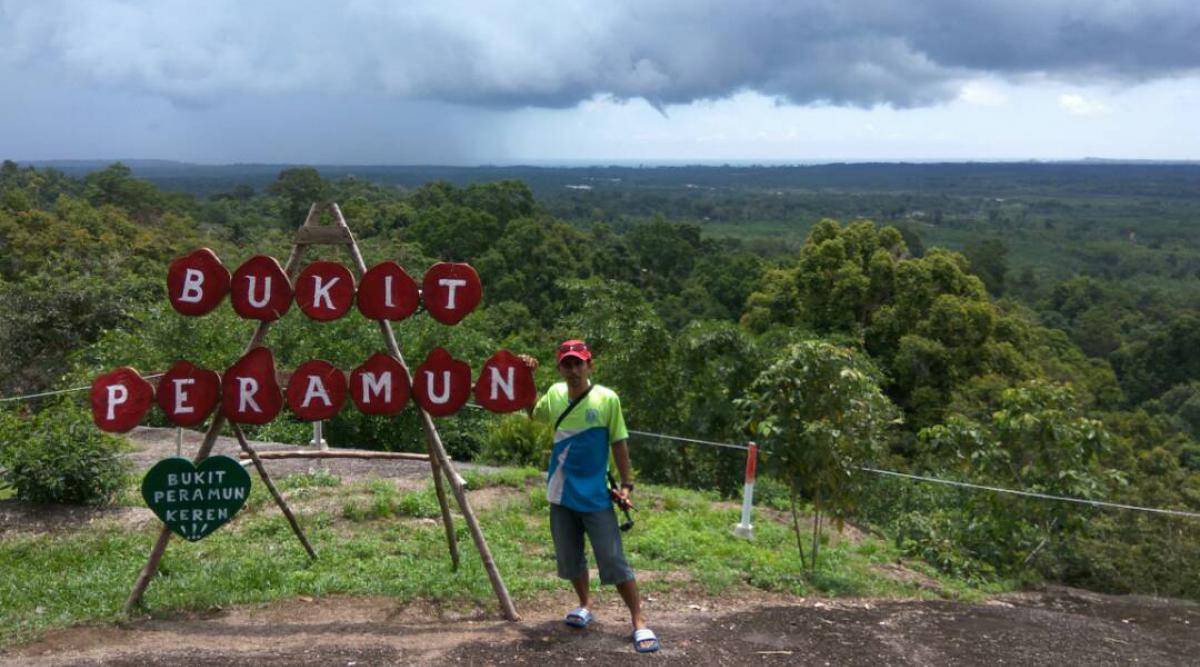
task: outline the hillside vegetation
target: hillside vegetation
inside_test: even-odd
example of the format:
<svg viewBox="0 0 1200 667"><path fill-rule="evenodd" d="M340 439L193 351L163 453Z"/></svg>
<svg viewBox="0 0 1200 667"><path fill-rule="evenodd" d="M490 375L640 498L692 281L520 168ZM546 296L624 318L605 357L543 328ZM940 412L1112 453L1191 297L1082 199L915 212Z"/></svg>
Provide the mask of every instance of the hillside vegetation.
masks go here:
<svg viewBox="0 0 1200 667"><path fill-rule="evenodd" d="M518 179L456 186L441 180L409 188L351 176L328 180L313 168L285 168L265 184L235 183L168 193L119 164L78 176L4 162L0 175L0 393L11 395L81 385L119 365L159 371L180 357L217 370L232 364L253 327L224 305L202 319L176 316L164 297L166 264L198 246L212 247L231 269L255 253L286 257L292 233L313 200L337 200L362 244L368 265L393 258L415 276L440 259L471 262L484 281L484 307L454 328L418 315L396 326L404 352L417 360L439 344L476 367L498 347L549 357L557 340L582 336L597 352L596 379L620 392L631 428L725 441L760 440L765 447L763 501L777 503L794 491L837 521L849 519L876 527L899 551L969 580L1048 579L1110 591L1138 591L1200 598L1200 521L967 491L865 474L863 465L1038 492L1200 512L1200 200L1194 168L1100 167L1063 172L976 167L900 170L892 178L843 166L808 172L728 170L633 174L566 170L557 178L592 184L592 189L545 189L540 196ZM377 329L357 315L319 324L293 311L274 327L268 342L283 369L317 357L349 369L381 348ZM634 440L634 462L644 480L735 495L744 461L726 451ZM538 464L537 441L514 420L468 410L438 423L452 456ZM386 421L348 410L326 424L325 436L335 445L422 450L414 411ZM864 396L880 397L860 442L847 443L835 402L818 399L836 383L807 372L804 360L847 367ZM19 424L83 399L5 404L0 467L24 437ZM802 378L796 418L762 425L788 377ZM250 436L299 443L311 437L308 425L283 416ZM828 461L790 460L799 442L832 456ZM782 475L797 471L840 471L836 480ZM553 381L552 364L542 364L539 386Z"/></svg>

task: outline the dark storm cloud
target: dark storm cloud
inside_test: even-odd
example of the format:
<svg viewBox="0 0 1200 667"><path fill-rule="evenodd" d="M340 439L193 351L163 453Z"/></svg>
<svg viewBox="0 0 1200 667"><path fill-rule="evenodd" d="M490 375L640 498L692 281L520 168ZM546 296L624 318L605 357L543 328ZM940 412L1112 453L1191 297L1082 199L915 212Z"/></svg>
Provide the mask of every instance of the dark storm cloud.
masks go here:
<svg viewBox="0 0 1200 667"><path fill-rule="evenodd" d="M334 93L431 100L486 107L566 107L597 95L645 99L658 106L756 91L792 104L917 107L954 99L964 81L984 75L1017 78L1033 75L1079 82L1133 83L1194 73L1200 68L1200 11L1193 0L1000 0L973 3L966 0L799 2L552 2L402 2L361 0L348 2L3 2L0 6L0 62L15 68L32 61L51 68L70 81L163 96L181 104L210 104L226 96Z"/></svg>

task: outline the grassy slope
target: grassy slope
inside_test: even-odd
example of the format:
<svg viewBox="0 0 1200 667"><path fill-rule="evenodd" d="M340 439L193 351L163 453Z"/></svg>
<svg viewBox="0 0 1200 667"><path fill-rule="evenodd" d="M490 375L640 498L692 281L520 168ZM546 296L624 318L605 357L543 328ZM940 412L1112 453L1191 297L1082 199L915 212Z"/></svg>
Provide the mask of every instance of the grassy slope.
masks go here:
<svg viewBox="0 0 1200 667"><path fill-rule="evenodd" d="M295 476L280 483L299 512L320 559L310 564L260 483L255 485L246 510L231 524L198 544L174 539L144 600L152 611L190 610L303 595L358 594L431 599L464 604L494 605L494 597L463 521L456 522L463 567L452 573L435 495L431 489L405 493L386 480L341 484L335 477ZM796 594L895 596L930 595L928 589L894 579L873 566L897 561L900 555L890 544L874 537L831 540L824 551L821 570L812 578L801 577L793 535L782 521L756 516L756 539L751 543L730 536L730 528L739 518L738 508L697 492L650 486L639 490L641 504L636 527L626 535L626 548L646 590L689 589L716 595L745 587ZM0 647L29 639L44 630L82 622L118 620L122 605L157 532L158 523L135 531L112 526L34 536L13 536L0 541ZM548 533L545 492L535 470L467 475L473 489L500 486L479 516L506 585L519 602L565 585L554 577L554 559ZM938 578L943 595L972 598L984 591L963 582L940 578L929 568L914 564L921 573ZM141 504L132 488L121 502L133 506Z"/></svg>

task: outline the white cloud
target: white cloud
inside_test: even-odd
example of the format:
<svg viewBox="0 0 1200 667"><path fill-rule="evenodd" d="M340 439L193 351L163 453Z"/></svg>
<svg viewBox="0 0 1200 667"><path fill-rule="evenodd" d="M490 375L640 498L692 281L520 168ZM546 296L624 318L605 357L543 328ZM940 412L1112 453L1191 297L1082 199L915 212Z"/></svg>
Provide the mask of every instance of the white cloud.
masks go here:
<svg viewBox="0 0 1200 667"><path fill-rule="evenodd" d="M1008 96L996 87L988 83L980 81L971 81L963 86L959 95L958 100L971 106L988 107L1002 106L1008 103Z"/></svg>
<svg viewBox="0 0 1200 667"><path fill-rule="evenodd" d="M1111 110L1106 105L1100 102L1088 99L1078 94L1063 94L1059 96L1059 105L1073 115L1090 116L1110 114Z"/></svg>

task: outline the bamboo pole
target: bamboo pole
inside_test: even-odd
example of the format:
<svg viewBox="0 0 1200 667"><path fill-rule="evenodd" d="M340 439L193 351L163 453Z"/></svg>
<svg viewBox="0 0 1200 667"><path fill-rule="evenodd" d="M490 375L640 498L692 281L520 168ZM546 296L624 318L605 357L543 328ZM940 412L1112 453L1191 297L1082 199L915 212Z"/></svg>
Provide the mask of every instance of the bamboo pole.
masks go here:
<svg viewBox="0 0 1200 667"><path fill-rule="evenodd" d="M450 514L444 486L443 473L436 456L427 454L433 474L436 493L440 506L444 508L443 519L443 524L451 554L453 571L457 571L460 563L460 557L452 520ZM427 451L432 452L432 448L427 444Z"/></svg>
<svg viewBox="0 0 1200 667"><path fill-rule="evenodd" d="M123 611L127 614L141 604L145 589L156 572L171 535L170 529L164 524L157 540L124 605ZM225 419L219 408L213 416L203 442L193 460L193 464L198 464L210 454ZM290 281L294 281L299 271L299 264L306 246L298 243L292 246L291 252L284 269ZM271 326L271 321L261 321L243 351L243 355L261 344ZM314 203L310 208L305 221L304 226L317 219L319 212L318 206Z"/></svg>
<svg viewBox="0 0 1200 667"><path fill-rule="evenodd" d="M514 606L466 495L464 481L458 474L445 451L439 435L430 415L418 406L416 408L421 417L428 447L440 466L444 471L467 524L504 615L507 620L518 621L520 617ZM390 352L411 379L411 374L400 350L389 322L380 319L380 326ZM365 273L367 267L356 243L352 241L350 245L351 254L361 273ZM330 204L338 224L350 231L337 204ZM449 514L445 513L447 531L450 536Z"/></svg>
<svg viewBox="0 0 1200 667"><path fill-rule="evenodd" d="M447 478L462 511L470 532L478 550L492 586L498 597L505 618L510 621L519 621L520 617L513 604L471 507L465 491L464 481L455 471L435 429L432 433L432 443L434 452L442 466L448 471ZM428 423L433 424L428 414L422 411L423 418Z"/></svg>
<svg viewBox="0 0 1200 667"><path fill-rule="evenodd" d="M289 523L292 529L312 560L317 560L317 555L309 542L287 503L274 485L259 456L248 443L238 423L231 423L231 428L241 447L244 451L244 455L249 457L254 464L261 478Z"/></svg>
<svg viewBox="0 0 1200 667"><path fill-rule="evenodd" d="M424 416L423 425L426 436L427 454L430 464L452 562L452 569L456 572L461 561L452 516L442 480L443 470L434 453L429 434L433 428L432 423L419 405L414 407ZM390 321L380 319L379 324L382 335L392 357L400 364L411 384L411 374L396 341ZM361 277L367 270L367 266L339 207L335 203L332 206L337 223L350 236L349 251Z"/></svg>

